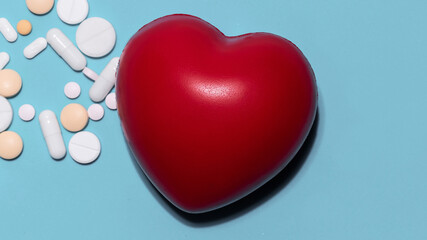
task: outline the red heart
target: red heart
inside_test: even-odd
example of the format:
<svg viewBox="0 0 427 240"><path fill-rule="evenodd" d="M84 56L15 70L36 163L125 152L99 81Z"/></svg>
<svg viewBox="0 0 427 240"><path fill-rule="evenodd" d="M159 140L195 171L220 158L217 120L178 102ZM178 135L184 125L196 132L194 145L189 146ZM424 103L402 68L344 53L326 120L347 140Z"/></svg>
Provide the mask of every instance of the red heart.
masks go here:
<svg viewBox="0 0 427 240"><path fill-rule="evenodd" d="M308 134L313 122L317 105L317 91L314 74L307 60L296 46L284 38L268 33L251 33L239 36L227 37L213 26L199 18L187 15L170 15L156 20L142 27L129 41L122 54L118 71L117 92L118 110L125 136L134 154L145 173L158 190L177 207L187 212L196 213L210 211L242 198L266 182L283 169L296 153Z"/></svg>

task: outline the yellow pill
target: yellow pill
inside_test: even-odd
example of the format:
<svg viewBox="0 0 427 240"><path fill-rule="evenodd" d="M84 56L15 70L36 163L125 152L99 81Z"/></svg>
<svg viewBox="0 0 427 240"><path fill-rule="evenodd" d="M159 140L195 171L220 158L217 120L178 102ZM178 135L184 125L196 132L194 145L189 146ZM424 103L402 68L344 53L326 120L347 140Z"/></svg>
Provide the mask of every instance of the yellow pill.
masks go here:
<svg viewBox="0 0 427 240"><path fill-rule="evenodd" d="M60 118L62 124L65 129L71 132L77 132L83 130L86 126L88 122L88 113L86 109L82 105L75 103L71 103L63 108Z"/></svg>
<svg viewBox="0 0 427 240"><path fill-rule="evenodd" d="M54 0L26 0L26 4L29 10L33 13L38 15L42 15L48 13L52 8L54 4Z"/></svg>
<svg viewBox="0 0 427 240"><path fill-rule="evenodd" d="M24 36L29 34L32 30L32 26L30 22L27 20L22 20L20 21L19 21L17 25L17 29L18 33Z"/></svg>
<svg viewBox="0 0 427 240"><path fill-rule="evenodd" d="M6 98L15 96L21 89L22 85L22 80L20 76L16 71L9 69L2 69L4 70L0 70L0 96L6 97Z"/></svg>
<svg viewBox="0 0 427 240"><path fill-rule="evenodd" d="M7 160L11 160L17 158L21 153L23 149L23 142L21 137L16 133L12 131L8 131L0 133L0 157Z"/></svg>

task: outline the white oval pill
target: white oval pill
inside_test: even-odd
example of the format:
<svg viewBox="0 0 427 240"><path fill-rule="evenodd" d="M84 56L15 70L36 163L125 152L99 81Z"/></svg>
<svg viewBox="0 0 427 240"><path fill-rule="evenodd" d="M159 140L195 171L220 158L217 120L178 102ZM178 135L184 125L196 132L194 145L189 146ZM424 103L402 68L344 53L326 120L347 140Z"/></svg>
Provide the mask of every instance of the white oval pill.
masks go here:
<svg viewBox="0 0 427 240"><path fill-rule="evenodd" d="M98 121L103 118L104 114L104 108L99 104L93 104L88 108L88 112L89 118L93 120L94 121Z"/></svg>
<svg viewBox="0 0 427 240"><path fill-rule="evenodd" d="M56 28L51 28L46 35L46 39L49 44L55 51L73 70L78 71L82 71L86 66L87 62L84 56L62 31Z"/></svg>
<svg viewBox="0 0 427 240"><path fill-rule="evenodd" d="M10 59L10 57L8 53L4 52L0 52L0 70L1 70L9 63Z"/></svg>
<svg viewBox="0 0 427 240"><path fill-rule="evenodd" d="M77 24L83 21L87 17L89 10L88 0L58 0L57 5L57 13L60 19L64 22L68 24L73 25Z"/></svg>
<svg viewBox="0 0 427 240"><path fill-rule="evenodd" d="M57 159L62 159L66 154L66 149L60 128L60 127L55 114L51 110L46 110L41 112L39 116L39 120L40 126L48 148L50 154L52 158Z"/></svg>
<svg viewBox="0 0 427 240"><path fill-rule="evenodd" d="M39 37L31 43L25 48L23 52L24 56L28 59L32 59L33 58L43 51L47 46L47 41L45 38L41 37Z"/></svg>
<svg viewBox="0 0 427 240"><path fill-rule="evenodd" d="M20 118L24 121L30 121L34 118L35 114L35 110L33 106L29 104L24 104L19 108L19 112L18 113Z"/></svg>
<svg viewBox="0 0 427 240"><path fill-rule="evenodd" d="M83 69L83 74L88 78L94 81L96 81L98 77L98 74L92 70L86 67L86 68Z"/></svg>
<svg viewBox="0 0 427 240"><path fill-rule="evenodd" d="M90 89L89 91L89 95L92 101L96 102L100 102L104 100L107 95L115 85L116 81L116 72L118 67L119 59L120 58L116 57L111 60L110 61L101 73Z"/></svg>
<svg viewBox="0 0 427 240"><path fill-rule="evenodd" d="M77 30L76 35L76 39L77 45L82 52L87 56L97 58L102 57L106 55L111 52L115 45L116 41L116 33L114 28L111 23L104 19L99 17L93 17L87 19L80 24Z"/></svg>
<svg viewBox="0 0 427 240"><path fill-rule="evenodd" d="M111 93L109 94L108 94L105 100L107 107L112 110L116 110L117 108L116 95L115 93Z"/></svg>
<svg viewBox="0 0 427 240"><path fill-rule="evenodd" d="M92 133L87 131L83 131L75 134L70 140L68 147L69 152L72 158L77 162L81 164L88 164L94 162L98 157L100 153L101 149L101 145L99 140L97 136Z"/></svg>
<svg viewBox="0 0 427 240"><path fill-rule="evenodd" d="M16 31L10 23L6 18L0 18L0 31L6 39L7 41L11 42L15 42L17 39L18 35Z"/></svg>
<svg viewBox="0 0 427 240"><path fill-rule="evenodd" d="M6 130L10 125L12 121L13 117L13 111L11 106L8 100L2 96L0 96L0 132L2 132Z"/></svg>
<svg viewBox="0 0 427 240"><path fill-rule="evenodd" d="M64 88L64 92L67 97L71 99L75 99L75 98L79 97L80 93L81 93L81 89L78 83L74 82L70 82L66 84Z"/></svg>

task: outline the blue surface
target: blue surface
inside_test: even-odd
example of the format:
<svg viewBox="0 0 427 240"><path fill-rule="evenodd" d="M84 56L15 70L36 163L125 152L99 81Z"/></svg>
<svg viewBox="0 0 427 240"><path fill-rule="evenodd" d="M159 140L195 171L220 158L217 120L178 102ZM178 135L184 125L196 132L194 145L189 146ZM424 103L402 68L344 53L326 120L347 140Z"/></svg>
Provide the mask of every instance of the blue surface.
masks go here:
<svg viewBox="0 0 427 240"><path fill-rule="evenodd" d="M18 71L23 79L23 88L18 96L10 100L15 110L14 121L10 129L19 133L23 137L25 148L23 154L14 161L0 160L0 239L247 239L427 239L427 164L426 129L427 81L425 75L427 48L426 40L427 1L315 1L284 0L270 1L188 1L90 0L90 16L106 17L117 29L118 39L114 52L104 59L88 59L88 66L99 73L111 58L120 54L127 41L141 26L158 17L173 13L189 13L201 17L215 25L227 35L235 35L257 31L267 31L286 37L299 46L311 63L316 74L319 88L319 112L317 126L298 158L272 182L246 199L224 210L208 215L192 217L180 213L168 205L146 181L130 155L122 136L117 113L107 109L104 119L99 122L90 122L87 128L99 136L103 149L101 156L94 164L87 166L78 165L68 155L63 161L55 161L49 157L37 120L27 123L20 121L16 111L22 104L29 103L34 105L38 113L45 109L51 109L58 115L66 103L77 102L87 107L92 103L87 95L92 82L79 73L75 73L49 48L31 61L24 58L22 51L25 46L54 27L61 28L73 41L77 26L68 26L60 21L55 10L44 16L35 16L28 11L24 0L16 1L1 1L0 17L6 17L14 26L21 19L29 19L33 24L33 32L27 37L19 36L16 43L10 44L0 36L0 50L11 54L11 61L7 67ZM76 100L68 100L63 93L63 87L69 81L76 81L82 86L82 95ZM72 135L63 129L64 138L67 143Z"/></svg>

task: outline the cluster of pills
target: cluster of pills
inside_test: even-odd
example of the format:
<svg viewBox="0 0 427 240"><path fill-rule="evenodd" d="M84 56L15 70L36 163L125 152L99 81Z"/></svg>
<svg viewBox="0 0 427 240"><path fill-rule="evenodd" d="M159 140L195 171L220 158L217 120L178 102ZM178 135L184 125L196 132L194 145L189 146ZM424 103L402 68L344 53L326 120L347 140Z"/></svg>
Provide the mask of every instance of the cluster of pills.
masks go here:
<svg viewBox="0 0 427 240"><path fill-rule="evenodd" d="M33 59L49 45L74 71L81 72L88 78L94 81L89 93L90 98L94 103L88 109L77 103L71 103L64 107L60 115L60 123L52 110L45 110L40 113L38 119L50 156L55 159L63 159L67 152L61 131L60 124L68 131L75 133L69 142L68 149L71 157L77 162L83 164L91 163L97 159L101 150L101 145L97 136L91 132L83 131L89 120L98 121L104 117L104 108L98 103L105 100L106 106L112 110L117 109L115 93L110 93L115 86L117 65L118 67L119 57L112 58L103 71L99 74L88 68L85 56L96 58L104 57L114 49L116 41L116 33L114 27L105 19L98 17L87 18L89 11L89 5L87 0L58 0L56 6L58 16L65 23L71 25L79 24L76 33L76 47L72 42L59 28L53 28L48 31L45 37L38 37L23 50L24 56L28 59ZM22 79L16 71L4 68L10 60L10 56L5 52L0 52L0 157L9 160L17 158L21 154L23 147L23 141L18 134L12 131L6 131L12 122L13 114L12 106L7 99L18 94L22 86ZM31 12L37 15L43 15L49 13L55 4L53 0L26 0L26 5ZM15 42L18 36L16 31L7 19L0 17L0 31L7 41ZM25 122L31 121L35 116L36 110L31 104L24 104L19 108L18 115ZM65 94L70 100L80 97L81 89L77 82L68 82L63 89ZM19 34L24 35L31 34L32 26L28 20L20 20L16 27Z"/></svg>

